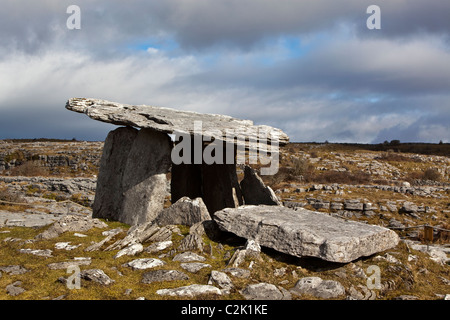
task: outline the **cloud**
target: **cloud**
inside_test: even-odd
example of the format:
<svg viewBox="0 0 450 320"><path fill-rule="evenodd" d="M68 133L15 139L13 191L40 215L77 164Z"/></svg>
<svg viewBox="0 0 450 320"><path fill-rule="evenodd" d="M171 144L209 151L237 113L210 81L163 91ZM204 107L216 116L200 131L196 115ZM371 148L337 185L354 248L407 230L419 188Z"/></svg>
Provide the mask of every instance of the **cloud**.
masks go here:
<svg viewBox="0 0 450 320"><path fill-rule="evenodd" d="M148 104L211 113L221 113L281 128L290 135L292 141L380 142L397 138L403 141L450 141L448 125L450 121L450 50L449 37L450 23L445 14L449 9L449 4L442 2L383 0L377 1L382 11L382 30L370 31L366 28L366 9L372 1L346 0L341 1L321 0L311 2L288 0L209 1L203 0L128 1L76 1L81 8L82 30L67 30L66 25L68 0L18 1L4 0L0 17L0 137L78 136L76 132L98 139L105 136L110 127L64 109L65 101L71 97L93 97L133 104Z"/></svg>
<svg viewBox="0 0 450 320"><path fill-rule="evenodd" d="M68 0L44 0L40 1L26 0L19 1L4 0L0 14L0 44L29 52L36 52L49 45L65 45L73 48L86 49L92 52L111 53L121 53L118 47L137 41L148 41L161 42L170 37L174 38L184 50L203 50L220 47L252 50L266 40L288 35L304 36L320 32L332 32L341 25L348 25L355 28L357 34L363 37L372 37L376 34L366 29L367 8L374 1L364 0L318 0L310 2L295 0L280 0L275 3L271 0L218 0L214 1L204 0L136 0L125 2L118 0L98 1L82 0L76 1L82 12L82 30L72 32L66 29L67 7L73 3ZM406 37L419 34L444 36L449 37L450 23L448 16L450 9L450 3L445 1L399 0L380 0L376 2L382 9L382 37Z"/></svg>

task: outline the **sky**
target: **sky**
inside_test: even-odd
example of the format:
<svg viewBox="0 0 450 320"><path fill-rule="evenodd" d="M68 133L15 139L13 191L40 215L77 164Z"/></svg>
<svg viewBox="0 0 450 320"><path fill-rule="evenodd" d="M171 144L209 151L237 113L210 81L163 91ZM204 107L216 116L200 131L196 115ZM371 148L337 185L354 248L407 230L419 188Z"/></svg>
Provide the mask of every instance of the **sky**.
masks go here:
<svg viewBox="0 0 450 320"><path fill-rule="evenodd" d="M96 98L130 104L142 104L208 113L223 114L279 128L288 134L292 142L336 142L377 143L394 140L405 142L450 142L450 0L320 0L310 1L288 0L24 0L0 0L0 139L19 138L56 138L86 140L103 140L115 126L98 122L63 108L70 97ZM367 9L371 4L380 7L380 29L369 29L366 22L374 17ZM78 5L80 29L68 29L67 22L74 21L73 11L66 12L70 5Z"/></svg>

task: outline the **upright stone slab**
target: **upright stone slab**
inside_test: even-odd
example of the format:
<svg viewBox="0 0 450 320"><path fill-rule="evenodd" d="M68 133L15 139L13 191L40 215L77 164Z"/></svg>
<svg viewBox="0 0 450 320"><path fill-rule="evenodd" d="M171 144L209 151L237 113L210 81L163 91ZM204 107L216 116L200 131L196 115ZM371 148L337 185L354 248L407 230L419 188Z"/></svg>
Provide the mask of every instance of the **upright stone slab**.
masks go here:
<svg viewBox="0 0 450 320"><path fill-rule="evenodd" d="M123 176L122 184L123 188L123 198L122 209L118 220L127 224L134 225L154 220L163 208L166 194L167 180L166 175L169 171L171 164L171 154L172 142L167 134L155 131L151 129L141 129L138 134L128 154L128 158Z"/></svg>
<svg viewBox="0 0 450 320"><path fill-rule="evenodd" d="M269 186L265 186L264 182L262 180L255 171L250 166L245 166L244 173L244 178L241 182L240 185L244 200L246 205L282 205L278 199L273 191Z"/></svg>
<svg viewBox="0 0 450 320"><path fill-rule="evenodd" d="M383 227L356 222L333 217L323 213L307 210L302 208L295 210L280 206L269 206L265 205L255 206L250 205L237 208L227 208L215 213L214 219L221 229L245 238L256 240L261 245L298 257L307 256L320 258L328 261L344 263L350 262L362 256L366 256L395 247L399 241L398 235L393 231Z"/></svg>
<svg viewBox="0 0 450 320"><path fill-rule="evenodd" d="M115 221L119 220L122 208L123 192L122 180L131 147L139 131L130 127L120 127L110 132L106 138L100 163L100 167L97 180L97 184L95 198L93 206L93 217L106 219Z"/></svg>

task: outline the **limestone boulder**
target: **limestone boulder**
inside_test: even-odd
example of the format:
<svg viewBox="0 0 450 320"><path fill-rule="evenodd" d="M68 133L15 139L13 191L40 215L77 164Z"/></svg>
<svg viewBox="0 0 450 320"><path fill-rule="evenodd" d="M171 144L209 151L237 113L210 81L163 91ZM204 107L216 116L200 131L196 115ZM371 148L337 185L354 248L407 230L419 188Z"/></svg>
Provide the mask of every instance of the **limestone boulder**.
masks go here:
<svg viewBox="0 0 450 320"><path fill-rule="evenodd" d="M159 295L165 296L180 297L190 297L192 298L201 295L207 295L211 294L216 295L222 295L221 290L214 286L209 285L191 284L193 285L186 286L170 289L162 289L155 291Z"/></svg>
<svg viewBox="0 0 450 320"><path fill-rule="evenodd" d="M254 239L262 246L269 247L281 252L300 257L307 256L314 257L333 262L348 263L360 257L369 255L395 247L399 241L398 235L393 231L383 227L345 220L322 213L299 208L295 210L279 206L243 206L238 208L227 208L216 212L214 219L221 229L248 239Z"/></svg>
<svg viewBox="0 0 450 320"><path fill-rule="evenodd" d="M265 283L259 283L255 284L251 284L247 286L242 290L240 292L246 300L290 300L291 296L288 291L278 287L273 284Z"/></svg>
<svg viewBox="0 0 450 320"><path fill-rule="evenodd" d="M171 281L184 280L188 280L189 276L182 272L177 270L153 270L155 271L150 271L145 273L141 281L142 283L149 284L154 282Z"/></svg>
<svg viewBox="0 0 450 320"><path fill-rule="evenodd" d="M94 219L90 217L84 216L73 215L69 215L62 218L57 221L46 230L35 237L35 239L46 239L44 240L51 239L58 237L61 234L65 232L84 232L89 230L92 228L106 228L109 226L107 224L98 219Z"/></svg>
<svg viewBox="0 0 450 320"><path fill-rule="evenodd" d="M324 280L319 277L306 277L299 280L291 290L292 293L300 295L305 294L312 295L319 298L328 299L333 299L345 294L345 289L339 282L331 280Z"/></svg>
<svg viewBox="0 0 450 320"><path fill-rule="evenodd" d="M183 197L169 207L161 211L155 221L158 225L162 226L169 225L184 225L191 226L199 222L206 220L211 220L211 218L207 208L202 199L203 198L199 198L191 199L187 197Z"/></svg>

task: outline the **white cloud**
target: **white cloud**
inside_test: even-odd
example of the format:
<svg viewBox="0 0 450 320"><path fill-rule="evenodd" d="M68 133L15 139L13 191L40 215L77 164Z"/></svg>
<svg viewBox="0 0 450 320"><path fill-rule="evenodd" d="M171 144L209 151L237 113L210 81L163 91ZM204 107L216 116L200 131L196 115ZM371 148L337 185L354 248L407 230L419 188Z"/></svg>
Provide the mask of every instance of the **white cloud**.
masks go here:
<svg viewBox="0 0 450 320"><path fill-rule="evenodd" d="M39 137L41 130L49 130L48 117L67 124L55 126L54 135L66 128L77 130L73 119L80 119L80 128L90 121L79 115L67 115L64 105L68 98L77 96L100 98L134 104L149 104L212 113L220 113L253 120L257 123L273 125L286 131L294 142L316 140L369 142L382 139L395 139L394 135L434 141L437 134L444 140L449 140L450 80L449 20L443 16L450 4L415 0L407 1L381 0L378 5L382 8L382 30L369 33L365 27L366 9L370 1L345 0L339 3L329 0L309 2L292 0L208 1L164 0L158 1L78 1L82 12L82 30L70 31L65 28L66 10L71 1L44 0L46 1L6 1L0 13L0 111L0 138L15 128L7 119L23 119L30 116L23 129ZM404 27L405 18L421 25Z"/></svg>

